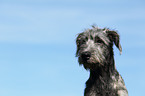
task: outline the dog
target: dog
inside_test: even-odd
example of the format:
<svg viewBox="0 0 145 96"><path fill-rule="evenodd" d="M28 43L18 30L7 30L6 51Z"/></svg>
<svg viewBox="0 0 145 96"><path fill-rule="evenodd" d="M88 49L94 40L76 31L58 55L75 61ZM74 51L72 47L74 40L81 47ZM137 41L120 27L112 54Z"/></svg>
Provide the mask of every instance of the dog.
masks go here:
<svg viewBox="0 0 145 96"><path fill-rule="evenodd" d="M121 76L117 70L115 66L114 57L113 47L114 43L115 45L119 50L121 55L122 51L122 49L120 43L120 37L117 32L108 28L104 28L102 29L94 26L93 25L91 29L88 29L78 35L76 41L77 49L76 53L76 57L78 57L78 61L80 65L83 65L85 69L90 71L90 76L86 83L86 87L84 92L84 96L128 96L128 92L126 87L124 81Z"/></svg>

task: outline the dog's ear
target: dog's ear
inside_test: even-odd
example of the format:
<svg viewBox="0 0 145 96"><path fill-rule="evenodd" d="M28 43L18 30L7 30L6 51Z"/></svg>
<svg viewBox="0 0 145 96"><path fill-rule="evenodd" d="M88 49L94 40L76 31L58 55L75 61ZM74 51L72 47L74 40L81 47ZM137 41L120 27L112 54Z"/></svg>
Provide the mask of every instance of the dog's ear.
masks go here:
<svg viewBox="0 0 145 96"><path fill-rule="evenodd" d="M80 42L82 34L82 33L78 34L77 33L76 44L77 46L76 57L78 57L79 49L80 51L79 45L80 47Z"/></svg>
<svg viewBox="0 0 145 96"><path fill-rule="evenodd" d="M119 50L120 52L121 55L122 53L122 48L120 42L120 38L117 32L116 31L112 31L108 30L107 32L109 37L112 42L114 42L114 43Z"/></svg>

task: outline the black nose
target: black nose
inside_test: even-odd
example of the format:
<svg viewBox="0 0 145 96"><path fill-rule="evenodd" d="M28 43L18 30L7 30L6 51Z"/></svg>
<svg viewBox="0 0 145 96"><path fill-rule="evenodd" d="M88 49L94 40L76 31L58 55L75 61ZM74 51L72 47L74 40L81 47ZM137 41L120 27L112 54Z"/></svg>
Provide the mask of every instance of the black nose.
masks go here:
<svg viewBox="0 0 145 96"><path fill-rule="evenodd" d="M81 55L82 59L85 61L89 60L91 56L91 53L87 51L88 52L83 52Z"/></svg>

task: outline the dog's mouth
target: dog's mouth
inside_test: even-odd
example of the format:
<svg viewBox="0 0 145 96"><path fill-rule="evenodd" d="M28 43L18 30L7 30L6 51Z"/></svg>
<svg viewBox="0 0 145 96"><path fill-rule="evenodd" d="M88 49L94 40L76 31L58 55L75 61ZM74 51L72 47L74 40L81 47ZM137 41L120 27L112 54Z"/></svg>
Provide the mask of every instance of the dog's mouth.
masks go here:
<svg viewBox="0 0 145 96"><path fill-rule="evenodd" d="M95 64L100 62L98 58L97 60L94 55L88 54L83 54L78 58L80 59L79 62L80 60L82 64Z"/></svg>
<svg viewBox="0 0 145 96"><path fill-rule="evenodd" d="M85 64L93 64L100 63L96 61L91 58L87 59L89 60L84 60L82 61L84 65Z"/></svg>
<svg viewBox="0 0 145 96"><path fill-rule="evenodd" d="M84 63L83 64L83 65L85 69L94 70L96 69L101 65L98 63L86 62Z"/></svg>
<svg viewBox="0 0 145 96"><path fill-rule="evenodd" d="M92 58L93 57L88 58L88 57L84 59L85 58L79 57L79 64L84 66L85 69L88 69L93 70L99 67L100 65L100 63Z"/></svg>

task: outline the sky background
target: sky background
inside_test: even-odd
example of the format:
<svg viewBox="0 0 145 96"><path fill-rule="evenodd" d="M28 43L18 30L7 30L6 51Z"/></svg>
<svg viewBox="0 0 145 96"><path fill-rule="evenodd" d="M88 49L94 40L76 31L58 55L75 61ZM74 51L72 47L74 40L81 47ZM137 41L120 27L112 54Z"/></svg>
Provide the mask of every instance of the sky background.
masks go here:
<svg viewBox="0 0 145 96"><path fill-rule="evenodd" d="M121 43L123 50L122 55L119 54L119 51L114 45L115 59L117 69L124 79L127 88L130 96L145 96L145 58L144 54L145 44L145 0L0 0L0 96L83 96L84 89L85 87L85 83L89 77L89 72L79 65L75 56L76 47L75 43L75 39L78 33L82 32L84 29L91 28L91 25L95 24L99 27L102 28L106 27L114 30L118 30L121 38Z"/></svg>

